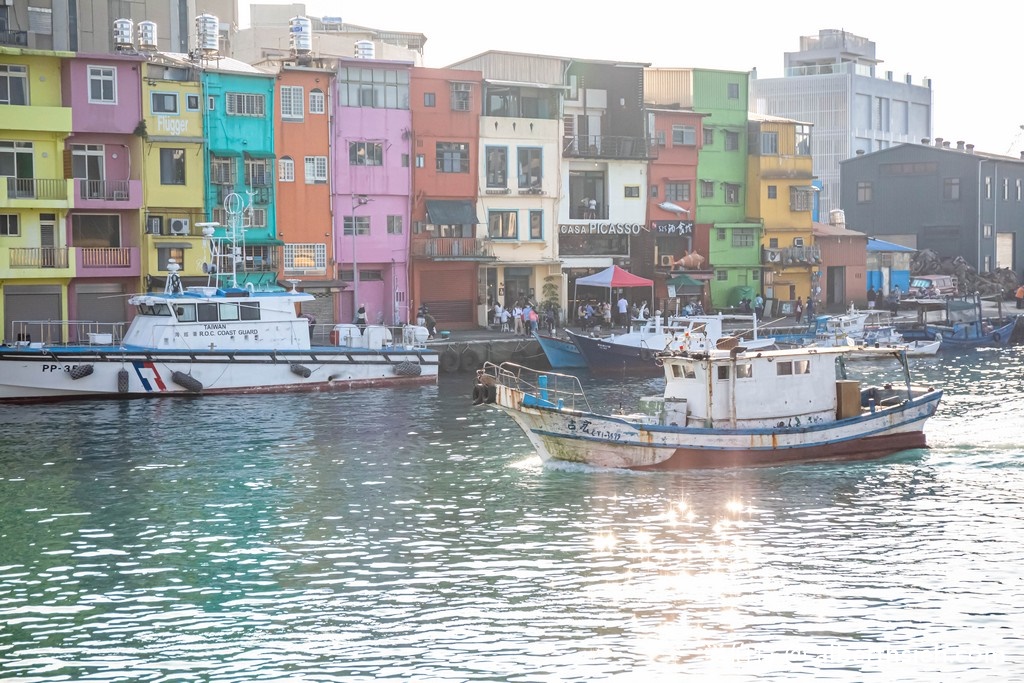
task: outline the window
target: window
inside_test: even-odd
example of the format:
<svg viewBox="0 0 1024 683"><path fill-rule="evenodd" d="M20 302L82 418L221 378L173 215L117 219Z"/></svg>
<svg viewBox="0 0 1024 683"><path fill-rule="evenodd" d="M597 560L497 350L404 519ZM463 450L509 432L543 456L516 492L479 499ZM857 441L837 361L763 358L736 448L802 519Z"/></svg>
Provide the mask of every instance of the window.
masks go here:
<svg viewBox="0 0 1024 683"><path fill-rule="evenodd" d="M520 189L540 189L542 184L542 149L535 147L519 147L518 152L518 184Z"/></svg>
<svg viewBox="0 0 1024 683"><path fill-rule="evenodd" d="M740 87L738 83L727 83L727 99L739 99L740 95Z"/></svg>
<svg viewBox="0 0 1024 683"><path fill-rule="evenodd" d="M250 207L242 213L243 227L267 227L267 210L263 208Z"/></svg>
<svg viewBox="0 0 1024 683"><path fill-rule="evenodd" d="M738 204L740 200L740 186L736 184L731 184L727 183L725 186L725 204Z"/></svg>
<svg viewBox="0 0 1024 683"><path fill-rule="evenodd" d="M226 94L226 111L227 115L261 117L265 116L265 96L261 94L241 93L234 93L230 92Z"/></svg>
<svg viewBox="0 0 1024 683"><path fill-rule="evenodd" d="M309 100L309 114L325 114L325 96L323 91L319 89L314 89L310 91Z"/></svg>
<svg viewBox="0 0 1024 683"><path fill-rule="evenodd" d="M116 69L112 67L88 66L89 93L89 103L116 104L117 100L116 93Z"/></svg>
<svg viewBox="0 0 1024 683"><path fill-rule="evenodd" d="M486 165L486 180L488 188L507 188L507 147L488 146L485 151Z"/></svg>
<svg viewBox="0 0 1024 683"><path fill-rule="evenodd" d="M769 248L776 249L779 247L779 239L777 238L770 238L769 241Z"/></svg>
<svg viewBox="0 0 1024 683"><path fill-rule="evenodd" d="M725 136L725 151L735 151L739 150L739 133L732 131L726 131Z"/></svg>
<svg viewBox="0 0 1024 683"><path fill-rule="evenodd" d="M424 107L431 108L436 107L436 93L430 92L424 92Z"/></svg>
<svg viewBox="0 0 1024 683"><path fill-rule="evenodd" d="M685 202L691 199L690 194L691 188L689 182L667 182L665 185L665 199L672 202L677 202L681 201Z"/></svg>
<svg viewBox="0 0 1024 683"><path fill-rule="evenodd" d="M409 71L405 70L357 67L353 66L339 68L337 78L339 98L339 106L396 109L409 110Z"/></svg>
<svg viewBox="0 0 1024 683"><path fill-rule="evenodd" d="M403 234L403 217L400 215L387 215L387 234L398 235Z"/></svg>
<svg viewBox="0 0 1024 683"><path fill-rule="evenodd" d="M304 88L300 86L280 86L280 110L282 119L286 120L301 121L304 117Z"/></svg>
<svg viewBox="0 0 1024 683"><path fill-rule="evenodd" d="M943 182L943 198L946 200L951 200L956 201L960 199L960 178L945 178Z"/></svg>
<svg viewBox="0 0 1024 683"><path fill-rule="evenodd" d="M760 136L760 153L763 155L778 155L779 151L778 146L778 132L762 132Z"/></svg>
<svg viewBox="0 0 1024 683"><path fill-rule="evenodd" d="M714 140L714 133L713 129L708 128L704 128L702 132L703 136L703 143L705 146L709 146L713 144Z"/></svg>
<svg viewBox="0 0 1024 683"><path fill-rule="evenodd" d="M220 185L234 185L235 181L235 162L234 158L224 157L211 157L210 166L210 183Z"/></svg>
<svg viewBox="0 0 1024 683"><path fill-rule="evenodd" d="M715 274L716 276L716 280L721 282L728 281L728 271L724 270L717 270Z"/></svg>
<svg viewBox="0 0 1024 683"><path fill-rule="evenodd" d="M778 361L776 364L777 375L782 376L788 376L793 374L793 361Z"/></svg>
<svg viewBox="0 0 1024 683"><path fill-rule="evenodd" d="M425 154L417 154L415 158L415 164L416 168L425 168Z"/></svg>
<svg viewBox="0 0 1024 683"><path fill-rule="evenodd" d="M466 112L470 111L471 98L470 98L472 86L470 83L451 83L450 98L451 96L451 111L457 111Z"/></svg>
<svg viewBox="0 0 1024 683"><path fill-rule="evenodd" d="M383 144L379 142L360 142L349 142L349 155L350 165L357 166L383 166Z"/></svg>
<svg viewBox="0 0 1024 683"><path fill-rule="evenodd" d="M488 215L488 237L495 239L517 239L517 211L490 211Z"/></svg>
<svg viewBox="0 0 1024 683"><path fill-rule="evenodd" d="M804 156L811 156L811 126L806 124L799 124L795 126L795 151L797 155Z"/></svg>
<svg viewBox="0 0 1024 683"><path fill-rule="evenodd" d="M407 153L401 153L401 166L404 168L408 168L410 164L410 155Z"/></svg>
<svg viewBox="0 0 1024 683"><path fill-rule="evenodd" d="M752 378L753 375L752 370L752 363L736 363L736 379L743 379Z"/></svg>
<svg viewBox="0 0 1024 683"><path fill-rule="evenodd" d="M991 224L983 224L983 237L987 238L991 238L992 236L993 229Z"/></svg>
<svg viewBox="0 0 1024 683"><path fill-rule="evenodd" d="M755 230L752 228L737 228L732 230L732 247L752 247L755 243Z"/></svg>
<svg viewBox="0 0 1024 683"><path fill-rule="evenodd" d="M696 129L694 126L680 125L672 125L672 135L673 145L696 145Z"/></svg>
<svg viewBox="0 0 1024 683"><path fill-rule="evenodd" d="M702 180L699 181L700 185L700 197L704 199L714 198L714 182L710 181Z"/></svg>
<svg viewBox="0 0 1024 683"><path fill-rule="evenodd" d="M267 159L245 159L245 184L252 187L266 187L271 185L272 171L272 166Z"/></svg>
<svg viewBox="0 0 1024 683"><path fill-rule="evenodd" d="M650 188L650 192L649 196L653 198L657 198L659 195L659 190L657 185L651 185Z"/></svg>
<svg viewBox="0 0 1024 683"><path fill-rule="evenodd" d="M1022 180L1018 178L1015 182L1016 190L1016 201L1020 202L1022 199Z"/></svg>
<svg viewBox="0 0 1024 683"><path fill-rule="evenodd" d="M870 203L872 200L872 183L869 181L859 181L857 184L857 203Z"/></svg>
<svg viewBox="0 0 1024 683"><path fill-rule="evenodd" d="M105 157L104 144L71 144L72 158L72 177L78 179L84 179L98 181L102 181L104 176L104 161ZM96 189L98 197L103 195L100 188L89 188L90 190Z"/></svg>
<svg viewBox="0 0 1024 683"><path fill-rule="evenodd" d="M306 184L320 184L327 183L327 156L306 156L304 160L305 180Z"/></svg>
<svg viewBox="0 0 1024 683"><path fill-rule="evenodd" d="M19 217L15 214L0 214L0 236L19 236Z"/></svg>
<svg viewBox="0 0 1024 683"><path fill-rule="evenodd" d="M721 365L716 368L717 372L717 379L721 381L722 380L728 380L730 376L730 370L729 366L723 366Z"/></svg>
<svg viewBox="0 0 1024 683"><path fill-rule="evenodd" d="M777 199L777 185L767 185L767 195L768 199Z"/></svg>
<svg viewBox="0 0 1024 683"><path fill-rule="evenodd" d="M208 110L212 111L216 109L216 100L215 96L208 96Z"/></svg>
<svg viewBox="0 0 1024 683"><path fill-rule="evenodd" d="M1009 187L1008 178L1004 178L1002 185L1002 199L1006 202L1009 198Z"/></svg>
<svg viewBox="0 0 1024 683"><path fill-rule="evenodd" d="M795 212L800 211L813 211L814 191L808 187L790 187L790 210Z"/></svg>
<svg viewBox="0 0 1024 683"><path fill-rule="evenodd" d="M164 148L160 150L160 183L163 185L185 185L185 150L180 148Z"/></svg>
<svg viewBox="0 0 1024 683"><path fill-rule="evenodd" d="M374 269L370 270L359 270L359 279L364 282L369 281L383 281L383 272L378 269Z"/></svg>
<svg viewBox="0 0 1024 683"><path fill-rule="evenodd" d="M530 224L530 240L543 240L543 211L539 210L531 210L529 214Z"/></svg>
<svg viewBox="0 0 1024 683"><path fill-rule="evenodd" d="M200 107L200 95L196 94L186 94L186 110L195 112L199 111Z"/></svg>
<svg viewBox="0 0 1024 683"><path fill-rule="evenodd" d="M285 270L313 270L326 271L327 254L326 244L306 243L298 244L285 244L283 251Z"/></svg>
<svg viewBox="0 0 1024 683"><path fill-rule="evenodd" d="M727 237L727 230L724 228L716 228L716 237L718 241L724 241Z"/></svg>
<svg viewBox="0 0 1024 683"><path fill-rule="evenodd" d="M628 185L624 187L624 198L640 198L640 189L638 185Z"/></svg>
<svg viewBox="0 0 1024 683"><path fill-rule="evenodd" d="M183 248L177 247L161 247L157 246L157 271L168 271L169 260L173 259L179 265L183 263L185 253Z"/></svg>
<svg viewBox="0 0 1024 683"><path fill-rule="evenodd" d="M370 216L345 216L343 223L343 235L352 236L354 228L356 235L370 235Z"/></svg>
<svg viewBox="0 0 1024 683"><path fill-rule="evenodd" d="M467 143L449 142L439 142L436 146L436 171L443 173L469 173L469 147Z"/></svg>
<svg viewBox="0 0 1024 683"><path fill-rule="evenodd" d="M23 65L0 64L0 105L29 105L29 95L27 67Z"/></svg>
<svg viewBox="0 0 1024 683"><path fill-rule="evenodd" d="M286 156L281 158L278 165L278 180L281 182L295 182L294 160L290 157Z"/></svg>
<svg viewBox="0 0 1024 683"><path fill-rule="evenodd" d="M178 95L175 93L151 92L151 110L153 114L173 114L175 115L179 113L178 104Z"/></svg>
<svg viewBox="0 0 1024 683"><path fill-rule="evenodd" d="M991 256L985 255L983 261L983 272L991 272Z"/></svg>
<svg viewBox="0 0 1024 683"><path fill-rule="evenodd" d="M984 182L985 190L985 199L992 199L992 177L986 177Z"/></svg>

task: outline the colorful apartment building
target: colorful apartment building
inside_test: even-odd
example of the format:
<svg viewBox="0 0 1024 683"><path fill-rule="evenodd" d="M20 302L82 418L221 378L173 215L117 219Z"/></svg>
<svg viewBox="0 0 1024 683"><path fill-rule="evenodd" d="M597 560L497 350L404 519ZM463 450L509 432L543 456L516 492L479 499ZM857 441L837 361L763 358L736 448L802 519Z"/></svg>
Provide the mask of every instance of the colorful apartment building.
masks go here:
<svg viewBox="0 0 1024 683"><path fill-rule="evenodd" d="M336 124L331 137L333 186L332 209L341 229L336 231L334 249L339 265L339 278L349 286L342 292L339 322L354 321L358 308L364 307L368 322L392 324L410 320L415 311L410 312L408 268L411 188L412 120L410 109L410 63L369 59L343 58L338 61L336 107L334 113ZM328 182L328 158L313 158L305 162L305 176L317 182Z"/></svg>
<svg viewBox="0 0 1024 683"><path fill-rule="evenodd" d="M111 323L126 321L130 316L126 295L140 291L142 269L143 139L137 134L142 118L141 88L144 59L136 54L105 54L79 55L63 62L62 89L72 112L72 134L66 139L63 154L65 176L73 178L73 207L69 212L67 229L70 259L74 261L74 275L68 289L69 313L72 319Z"/></svg>
<svg viewBox="0 0 1024 683"><path fill-rule="evenodd" d="M416 310L423 304L447 329L471 329L481 325L481 305L486 296L487 266L494 262L491 240L481 231L477 208L477 197L480 178L478 170L490 154L493 158L494 177L488 176L489 185L507 187L510 164L507 147L488 147L482 163L479 148L482 87L481 72L453 69L432 69L417 67L411 70L412 151L414 158L412 177L413 183L410 288L411 299Z"/></svg>
<svg viewBox="0 0 1024 683"><path fill-rule="evenodd" d="M812 212L817 189L812 183L811 124L773 116L750 114L748 126L750 154L747 183L747 211L749 216L760 216L763 222L761 241L763 294L768 300L794 301L799 297L806 301L810 297L818 298L820 294L821 250L814 245Z"/></svg>
<svg viewBox="0 0 1024 683"><path fill-rule="evenodd" d="M70 255L70 235L67 218L73 203L73 182L63 173L65 140L72 132L72 111L62 94L62 76L65 61L73 57L74 53L0 47L0 244L0 279L3 295L0 305L4 340L15 341L21 333L18 321L66 320L69 313L69 286L76 274L77 262ZM44 341L67 339L68 330L56 325L43 328Z"/></svg>

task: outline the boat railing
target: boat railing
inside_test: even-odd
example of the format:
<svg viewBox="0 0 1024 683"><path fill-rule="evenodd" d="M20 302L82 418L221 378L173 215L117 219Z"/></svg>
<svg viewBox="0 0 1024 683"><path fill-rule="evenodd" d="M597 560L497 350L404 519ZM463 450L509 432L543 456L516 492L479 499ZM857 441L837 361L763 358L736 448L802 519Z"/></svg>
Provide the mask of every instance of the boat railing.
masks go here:
<svg viewBox="0 0 1024 683"><path fill-rule="evenodd" d="M4 337L4 344L11 346L78 346L107 345L121 343L129 322L104 323L95 321L65 320L15 320L10 325L9 333Z"/></svg>
<svg viewBox="0 0 1024 683"><path fill-rule="evenodd" d="M510 362L505 362L498 365L487 361L483 368L483 372L496 378L498 384L509 387L533 396L543 404L571 410L593 412L579 380L576 376L547 371L536 370Z"/></svg>
<svg viewBox="0 0 1024 683"><path fill-rule="evenodd" d="M321 324L315 323L310 325L310 345L315 346L342 346L360 347L376 345L372 339L383 340L381 346L399 348L426 348L427 334L425 328L409 325L396 325L392 326L368 325L373 331L370 335L361 330L354 324L341 326L345 329L339 330L336 323Z"/></svg>

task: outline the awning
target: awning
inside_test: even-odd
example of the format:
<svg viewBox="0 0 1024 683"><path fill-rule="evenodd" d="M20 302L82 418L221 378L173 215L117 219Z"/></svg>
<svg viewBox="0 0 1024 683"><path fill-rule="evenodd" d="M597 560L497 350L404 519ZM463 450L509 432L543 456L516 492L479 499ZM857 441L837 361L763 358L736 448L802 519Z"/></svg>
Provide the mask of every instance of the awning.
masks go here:
<svg viewBox="0 0 1024 683"><path fill-rule="evenodd" d="M155 240L153 245L157 248L161 248L165 249L170 248L177 248L184 249L193 247L193 244L188 242L164 242L159 240Z"/></svg>
<svg viewBox="0 0 1024 683"><path fill-rule="evenodd" d="M221 157L241 156L241 151L232 149L220 149L210 148L209 153L214 156Z"/></svg>
<svg viewBox="0 0 1024 683"><path fill-rule="evenodd" d="M918 250L913 248L879 239L869 236L867 246L867 252L914 252Z"/></svg>
<svg viewBox="0 0 1024 683"><path fill-rule="evenodd" d="M808 192L816 192L820 191L820 188L813 186L791 186L791 190L795 191Z"/></svg>
<svg viewBox="0 0 1024 683"><path fill-rule="evenodd" d="M480 223L475 212L475 202L463 200L426 200L428 223L435 225L476 225Z"/></svg>
<svg viewBox="0 0 1024 683"><path fill-rule="evenodd" d="M246 246L282 246L286 243L282 240L273 238L248 238L244 241Z"/></svg>
<svg viewBox="0 0 1024 683"><path fill-rule="evenodd" d="M275 153L268 151L252 150L248 150L243 152L243 153L246 158L275 158Z"/></svg>
<svg viewBox="0 0 1024 683"><path fill-rule="evenodd" d="M681 274L668 280L666 284L670 286L680 287L684 286L703 287L703 282L696 280L685 274Z"/></svg>

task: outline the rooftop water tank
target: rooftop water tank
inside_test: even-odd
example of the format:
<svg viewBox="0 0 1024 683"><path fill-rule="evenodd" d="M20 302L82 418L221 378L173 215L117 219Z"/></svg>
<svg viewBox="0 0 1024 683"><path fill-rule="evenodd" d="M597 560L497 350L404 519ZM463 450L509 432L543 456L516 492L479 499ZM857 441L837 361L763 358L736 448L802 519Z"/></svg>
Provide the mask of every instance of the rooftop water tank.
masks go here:
<svg viewBox="0 0 1024 683"><path fill-rule="evenodd" d="M355 56L360 59L375 59L375 47L373 42L368 40L355 41Z"/></svg>
<svg viewBox="0 0 1024 683"><path fill-rule="evenodd" d="M204 53L217 53L219 46L219 20L216 16L208 14L202 14L196 17L197 39L197 49Z"/></svg>
<svg viewBox="0 0 1024 683"><path fill-rule="evenodd" d="M294 54L307 54L312 52L312 23L309 18L302 16L292 17L289 22L290 36L290 48Z"/></svg>
<svg viewBox="0 0 1024 683"><path fill-rule="evenodd" d="M845 226L845 211L842 209L834 209L830 211L829 216L830 218L829 223L834 226Z"/></svg>
<svg viewBox="0 0 1024 683"><path fill-rule="evenodd" d="M148 51L157 49L157 24L152 21L141 21L138 26L138 37L139 49Z"/></svg>
<svg viewBox="0 0 1024 683"><path fill-rule="evenodd" d="M129 19L116 19L114 23L113 35L115 48L117 50L122 50L133 47L133 22Z"/></svg>

